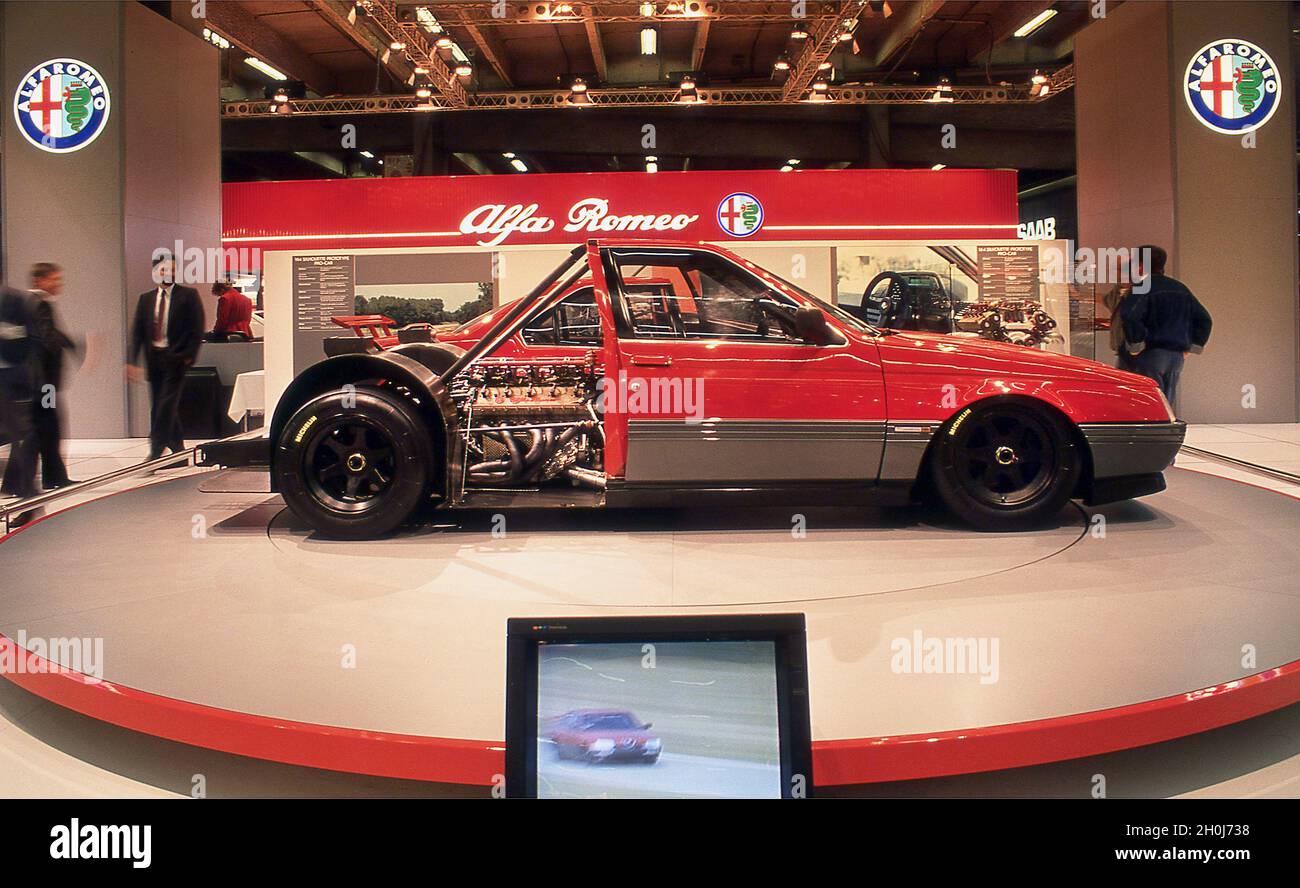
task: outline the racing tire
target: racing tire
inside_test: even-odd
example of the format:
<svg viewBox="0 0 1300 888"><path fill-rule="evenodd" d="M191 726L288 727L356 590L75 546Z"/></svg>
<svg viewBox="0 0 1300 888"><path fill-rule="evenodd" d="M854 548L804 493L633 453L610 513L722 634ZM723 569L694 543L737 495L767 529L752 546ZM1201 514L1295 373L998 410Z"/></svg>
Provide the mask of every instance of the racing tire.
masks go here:
<svg viewBox="0 0 1300 888"><path fill-rule="evenodd" d="M929 462L931 487L947 510L960 520L979 529L1010 530L1040 525L1058 513L1071 497L1081 473L1082 459L1075 440L1064 420L1045 409L1016 399L966 407L941 429Z"/></svg>
<svg viewBox="0 0 1300 888"><path fill-rule="evenodd" d="M415 408L398 395L367 387L340 389L321 394L300 407L287 422L276 443L273 466L277 487L292 512L322 535L340 539L370 539L389 533L408 520L428 495L434 473L435 451L427 426Z"/></svg>

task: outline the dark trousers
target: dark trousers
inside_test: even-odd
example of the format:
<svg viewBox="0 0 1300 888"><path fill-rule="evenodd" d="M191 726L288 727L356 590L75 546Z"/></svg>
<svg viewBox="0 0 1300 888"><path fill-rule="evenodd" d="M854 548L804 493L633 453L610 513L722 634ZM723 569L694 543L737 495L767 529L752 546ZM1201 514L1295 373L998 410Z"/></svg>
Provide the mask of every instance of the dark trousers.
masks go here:
<svg viewBox="0 0 1300 888"><path fill-rule="evenodd" d="M5 492L17 489L20 485L18 478L19 471L34 472L35 462L40 459L42 486L50 488L64 484L69 480L61 452L61 437L60 418L57 409L42 407L39 394L33 401L31 432L32 439L23 460L26 466L20 466L19 462L11 459L5 471L2 487Z"/></svg>
<svg viewBox="0 0 1300 888"><path fill-rule="evenodd" d="M1116 363L1117 369L1133 373L1139 373L1136 367L1136 362L1134 357L1121 345L1117 353L1117 359Z"/></svg>
<svg viewBox="0 0 1300 888"><path fill-rule="evenodd" d="M150 458L154 459L162 455L164 448L176 453L184 449L183 436L179 415L179 408L183 391L187 366L184 361L171 355L164 350L150 348L146 357L147 371L151 397L150 428Z"/></svg>
<svg viewBox="0 0 1300 888"><path fill-rule="evenodd" d="M42 485L47 488L64 484L68 481L68 474L61 452L62 430L60 413L56 406L45 407L37 398L34 413L34 431L36 439L36 449L40 461Z"/></svg>
<svg viewBox="0 0 1300 888"><path fill-rule="evenodd" d="M1134 358L1135 367L1133 371L1155 380L1159 385L1165 397L1171 405L1176 405L1176 396L1179 377L1184 364L1184 354L1179 351L1148 347Z"/></svg>
<svg viewBox="0 0 1300 888"><path fill-rule="evenodd" d="M10 455L3 482L3 489L5 493L25 498L38 494L35 484L35 452L36 442L32 427L32 417L33 409L29 387L24 384L20 385L15 372L10 370L0 370L0 434L10 443Z"/></svg>

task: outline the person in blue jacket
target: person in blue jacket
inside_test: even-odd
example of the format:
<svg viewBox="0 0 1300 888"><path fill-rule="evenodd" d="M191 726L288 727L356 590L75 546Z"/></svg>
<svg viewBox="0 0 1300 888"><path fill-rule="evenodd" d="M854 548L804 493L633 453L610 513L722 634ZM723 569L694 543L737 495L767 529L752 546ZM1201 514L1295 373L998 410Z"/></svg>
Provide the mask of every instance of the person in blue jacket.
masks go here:
<svg viewBox="0 0 1300 888"><path fill-rule="evenodd" d="M1158 246L1140 246L1133 292L1120 306L1125 341L1123 346L1132 357L1132 371L1155 380L1171 405L1176 404L1177 387L1186 354L1202 352L1211 334L1212 320L1209 313L1184 284L1164 273L1167 260L1166 251Z"/></svg>

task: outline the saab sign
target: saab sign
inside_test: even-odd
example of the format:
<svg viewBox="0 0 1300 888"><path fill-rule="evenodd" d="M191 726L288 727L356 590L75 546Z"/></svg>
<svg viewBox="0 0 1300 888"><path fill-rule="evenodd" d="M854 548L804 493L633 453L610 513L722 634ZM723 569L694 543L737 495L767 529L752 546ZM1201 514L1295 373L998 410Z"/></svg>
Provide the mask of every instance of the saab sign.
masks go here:
<svg viewBox="0 0 1300 888"><path fill-rule="evenodd" d="M1217 132L1240 135L1254 131L1265 124L1277 110L1281 96L1281 84L1274 62L1264 50L1249 41L1234 38L1217 40L1204 46L1193 56L1186 69L1183 86L1185 99L1194 116L1205 126Z"/></svg>
<svg viewBox="0 0 1300 888"><path fill-rule="evenodd" d="M13 111L20 132L35 147L53 153L70 153L85 147L95 140L106 126L110 111L110 93L107 85L97 71L87 63L71 58L56 58L33 67L20 81L14 97Z"/></svg>

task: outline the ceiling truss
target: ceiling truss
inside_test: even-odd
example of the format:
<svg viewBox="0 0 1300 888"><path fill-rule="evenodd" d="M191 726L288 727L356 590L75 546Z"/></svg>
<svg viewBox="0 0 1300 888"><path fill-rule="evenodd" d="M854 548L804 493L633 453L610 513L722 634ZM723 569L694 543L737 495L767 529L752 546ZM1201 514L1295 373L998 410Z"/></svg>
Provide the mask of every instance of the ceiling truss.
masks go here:
<svg viewBox="0 0 1300 888"><path fill-rule="evenodd" d="M448 110L527 110L573 108L577 114L582 108L740 106L776 106L798 104L851 105L936 105L934 87L865 84L829 86L824 103L787 99L784 86L698 88L698 101L684 106L679 89L667 87L648 87L589 89L586 104L573 106L569 90L545 90L489 92L467 96L466 105L454 105L449 98L436 94L427 101L408 95L345 97L293 100L283 106L271 101L233 101L223 105L223 118L263 117L276 113L310 116L350 114L395 113ZM1035 95L1029 85L952 86L949 94L953 105L1034 104L1074 86L1073 66L1065 66L1049 76L1046 89Z"/></svg>

